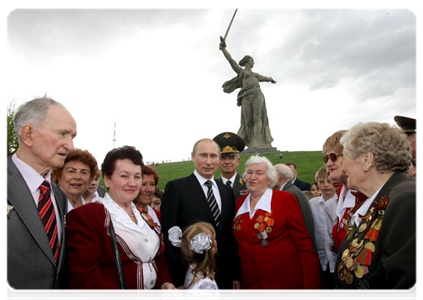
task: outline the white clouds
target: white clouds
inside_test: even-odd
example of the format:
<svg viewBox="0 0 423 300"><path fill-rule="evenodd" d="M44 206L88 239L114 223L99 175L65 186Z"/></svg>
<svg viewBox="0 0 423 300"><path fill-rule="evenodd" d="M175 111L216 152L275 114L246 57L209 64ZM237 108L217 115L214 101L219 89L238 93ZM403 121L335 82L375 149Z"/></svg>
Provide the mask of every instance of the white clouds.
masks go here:
<svg viewBox="0 0 423 300"><path fill-rule="evenodd" d="M79 133L75 142L78 147L91 150L100 161L112 146L113 122L117 122L117 146L131 144L141 149L147 161L176 160L187 158L195 141L203 137L212 137L223 131L238 132L241 109L236 106L236 91L231 94L223 93L221 84L236 75L218 49L219 36L224 34L233 13L233 9L196 10L165 9L161 10L140 9L133 10L18 10L10 14L8 22L8 37L11 62L9 96L22 102L45 93L65 104L77 119ZM263 83L272 134L275 139L274 146L284 150L319 150L326 137L341 128L345 129L359 121L376 120L393 123L393 116L399 114L415 117L415 35L416 29L415 16L408 10L319 10L239 9L226 43L229 51L237 62L246 54L252 55L256 62L255 71L279 81L276 85Z"/></svg>

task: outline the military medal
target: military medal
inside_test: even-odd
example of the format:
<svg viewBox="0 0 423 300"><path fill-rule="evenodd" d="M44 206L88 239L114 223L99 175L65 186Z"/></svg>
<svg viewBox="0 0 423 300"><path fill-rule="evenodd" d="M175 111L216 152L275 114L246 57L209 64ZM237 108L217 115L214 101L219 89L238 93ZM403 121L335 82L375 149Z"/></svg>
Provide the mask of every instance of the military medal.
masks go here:
<svg viewBox="0 0 423 300"><path fill-rule="evenodd" d="M232 229L235 230L239 231L241 229L241 225L242 221L241 215L238 216L238 217L233 220L233 222Z"/></svg>
<svg viewBox="0 0 423 300"><path fill-rule="evenodd" d="M271 213L266 213L263 217L263 215L258 216L254 225L254 229L258 230L257 239L262 240L261 243L262 246L265 247L268 245L268 239L267 241L268 236L272 231L272 227L274 224L274 220L275 219L271 218Z"/></svg>
<svg viewBox="0 0 423 300"><path fill-rule="evenodd" d="M355 281L358 286L368 286L368 282L362 278L369 273L369 267L371 263L372 256L376 249L375 243L382 225L382 220L387 204L387 200L385 196L383 196L379 204L374 201L374 206L370 209L369 213L359 219L363 220L356 231L355 230L351 231L347 238L350 242L347 248L342 252L341 261L337 268L338 278L342 281L349 285L353 284Z"/></svg>

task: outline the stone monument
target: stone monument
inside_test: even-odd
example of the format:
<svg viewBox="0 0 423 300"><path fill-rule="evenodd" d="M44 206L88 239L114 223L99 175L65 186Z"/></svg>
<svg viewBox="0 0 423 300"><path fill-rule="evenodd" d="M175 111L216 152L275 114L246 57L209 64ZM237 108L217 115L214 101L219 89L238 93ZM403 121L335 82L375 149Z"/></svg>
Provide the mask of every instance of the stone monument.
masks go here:
<svg viewBox="0 0 423 300"><path fill-rule="evenodd" d="M247 55L237 63L226 49L226 38L236 13L236 10L231 21L224 37L220 37L220 41L219 48L237 75L232 79L223 83L223 90L227 93L231 93L236 89L240 88L237 98L237 105L241 107L241 125L237 133L244 141L248 149L243 151L243 153L256 153L273 152L278 151L271 144L273 138L270 131L265 99L259 84L261 82L270 82L274 84L277 82L271 77L267 77L251 71L255 63L253 58Z"/></svg>

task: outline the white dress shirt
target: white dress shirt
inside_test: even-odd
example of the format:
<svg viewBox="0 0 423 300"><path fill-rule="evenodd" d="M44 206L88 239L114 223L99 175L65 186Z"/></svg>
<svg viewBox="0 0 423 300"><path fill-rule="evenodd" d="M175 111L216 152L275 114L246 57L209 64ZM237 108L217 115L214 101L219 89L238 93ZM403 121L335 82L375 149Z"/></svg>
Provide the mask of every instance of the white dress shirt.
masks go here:
<svg viewBox="0 0 423 300"><path fill-rule="evenodd" d="M226 185L228 180L230 180L231 184L230 182L230 185L232 189L234 184L237 174L236 172L235 175L233 177L229 179L225 178L222 175L221 178L222 182Z"/></svg>
<svg viewBox="0 0 423 300"><path fill-rule="evenodd" d="M143 262L142 266L143 274L141 275L144 281L144 289L150 289L154 288L157 278L157 274L153 264L153 261L160 247L160 239L158 235L142 218L134 203L131 203L131 209L137 220L137 224L132 221L130 217L123 208L122 208L106 193L104 198L100 198L99 202L101 202L107 209L110 213L113 224L116 234L122 238L128 246L133 254L139 258ZM130 258L132 253L127 254Z"/></svg>
<svg viewBox="0 0 423 300"><path fill-rule="evenodd" d="M312 212L314 222L316 246L319 257L321 268L325 272L329 263L330 272L334 274L337 254L332 251L331 247L333 244L332 229L336 222L336 214L337 196L335 193L335 196L325 201L323 196L312 198L309 202L310 208Z"/></svg>

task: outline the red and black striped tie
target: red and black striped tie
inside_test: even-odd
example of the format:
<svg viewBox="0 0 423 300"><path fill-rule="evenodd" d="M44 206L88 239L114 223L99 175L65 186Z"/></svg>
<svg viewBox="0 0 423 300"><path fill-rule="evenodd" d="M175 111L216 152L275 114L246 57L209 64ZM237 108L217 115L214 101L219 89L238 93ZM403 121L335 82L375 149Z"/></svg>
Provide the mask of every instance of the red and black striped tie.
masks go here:
<svg viewBox="0 0 423 300"><path fill-rule="evenodd" d="M50 243L50 246L52 250L55 261L57 260L59 253L58 230L55 212L54 206L52 202L50 189L51 190L50 184L46 179L40 186L40 193L38 205L38 210L42 221L45 227L45 230Z"/></svg>

